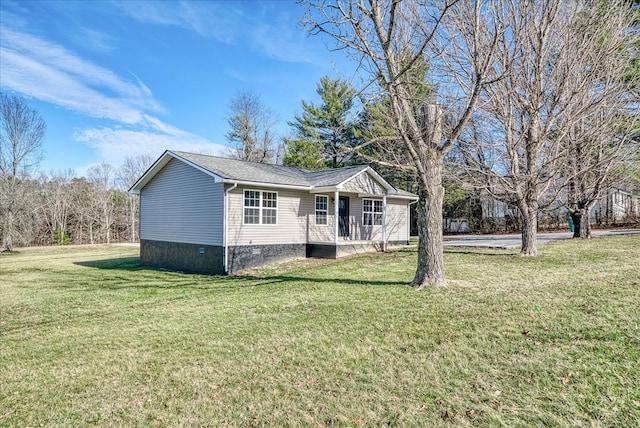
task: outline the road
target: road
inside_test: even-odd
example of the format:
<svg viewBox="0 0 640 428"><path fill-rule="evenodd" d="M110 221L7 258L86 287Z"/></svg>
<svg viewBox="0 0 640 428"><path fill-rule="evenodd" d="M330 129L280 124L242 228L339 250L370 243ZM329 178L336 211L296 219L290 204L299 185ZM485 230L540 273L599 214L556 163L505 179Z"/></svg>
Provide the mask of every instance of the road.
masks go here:
<svg viewBox="0 0 640 428"><path fill-rule="evenodd" d="M521 247L521 234L488 234L486 235L449 235L444 237L444 247L465 247L494 248L509 249ZM537 233L537 243L544 243L559 240L572 238L572 232L556 232L552 233ZM618 229L614 230L595 230L591 232L594 237L601 236L628 234L640 234L640 229Z"/></svg>

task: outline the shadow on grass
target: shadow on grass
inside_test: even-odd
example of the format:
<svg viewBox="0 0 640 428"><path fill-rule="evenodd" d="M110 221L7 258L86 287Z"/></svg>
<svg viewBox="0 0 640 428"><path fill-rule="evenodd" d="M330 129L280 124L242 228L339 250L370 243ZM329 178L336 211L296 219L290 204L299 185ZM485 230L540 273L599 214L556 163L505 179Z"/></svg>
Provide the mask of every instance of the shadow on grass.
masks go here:
<svg viewBox="0 0 640 428"><path fill-rule="evenodd" d="M81 266L101 269L116 270L126 270L135 271L144 270L147 268L140 266L140 257L123 257L119 258L74 262L74 264Z"/></svg>
<svg viewBox="0 0 640 428"><path fill-rule="evenodd" d="M191 288L208 289L215 287L219 289L228 289L263 286L272 284L302 282L316 284L329 283L351 285L396 286L407 286L408 282L398 281L371 280L348 278L327 278L299 275L245 275L241 274L224 276L216 275L206 275L176 271L167 269L140 266L139 257L123 257L121 258L74 262L77 265L96 269L126 272L140 272L168 274L170 278L157 279L162 282L170 282L170 284L164 285L150 283L148 277L138 278L131 276L114 275L114 280L110 281L106 278L99 282L101 288L107 288L120 289L129 287L134 288L150 288L167 289L176 287L181 283ZM131 282L124 286L123 281Z"/></svg>
<svg viewBox="0 0 640 428"><path fill-rule="evenodd" d="M518 252L513 252L513 250L507 249L495 249L468 247L449 247L444 250L444 254L463 254L467 255L488 256L515 257L519 255L519 249Z"/></svg>

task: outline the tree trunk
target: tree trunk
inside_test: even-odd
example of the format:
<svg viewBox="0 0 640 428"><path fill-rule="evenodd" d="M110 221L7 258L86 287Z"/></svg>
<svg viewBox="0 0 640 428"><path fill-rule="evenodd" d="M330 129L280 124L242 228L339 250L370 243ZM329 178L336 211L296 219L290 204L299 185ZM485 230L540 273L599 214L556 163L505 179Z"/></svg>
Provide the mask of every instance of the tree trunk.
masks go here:
<svg viewBox="0 0 640 428"><path fill-rule="evenodd" d="M579 208L572 211L571 216L574 225L574 229L573 238L590 239L591 237L590 213L595 202L585 205L581 204Z"/></svg>
<svg viewBox="0 0 640 428"><path fill-rule="evenodd" d="M430 150L427 154L426 176L421 184L419 192L419 201L417 205L419 242L418 247L418 257L416 273L411 285L416 286L419 290L427 286L446 286L443 258L443 226L442 211L444 195L444 188L442 184L443 158L437 150Z"/></svg>
<svg viewBox="0 0 640 428"><path fill-rule="evenodd" d="M523 219L522 238L522 246L520 254L522 256L535 256L538 254L537 247L537 202L528 204L521 211Z"/></svg>
<svg viewBox="0 0 640 428"><path fill-rule="evenodd" d="M13 246L12 239L10 231L6 231L5 234L3 241L3 246L6 251L11 252L13 251Z"/></svg>
<svg viewBox="0 0 640 428"><path fill-rule="evenodd" d="M585 207L582 214L581 218L580 231L579 237L583 239L590 239L591 237L590 216L589 209Z"/></svg>
<svg viewBox="0 0 640 428"><path fill-rule="evenodd" d="M582 213L580 232L580 238L585 239L591 239L592 235L590 220L591 219L590 215L594 205L595 205L596 201L594 200L589 203L583 208Z"/></svg>
<svg viewBox="0 0 640 428"><path fill-rule="evenodd" d="M582 210L573 210L570 215L573 223L573 238L580 238L581 236L582 216L583 218Z"/></svg>

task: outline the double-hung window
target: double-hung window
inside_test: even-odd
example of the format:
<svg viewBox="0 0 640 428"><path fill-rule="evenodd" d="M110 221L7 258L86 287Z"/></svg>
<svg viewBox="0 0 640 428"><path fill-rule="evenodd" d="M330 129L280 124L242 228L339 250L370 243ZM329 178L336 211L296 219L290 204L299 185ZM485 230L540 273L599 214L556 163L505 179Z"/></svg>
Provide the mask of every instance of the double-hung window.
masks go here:
<svg viewBox="0 0 640 428"><path fill-rule="evenodd" d="M277 192L262 192L262 224L277 224Z"/></svg>
<svg viewBox="0 0 640 428"><path fill-rule="evenodd" d="M315 195L315 223L318 225L328 225L328 196L322 195Z"/></svg>
<svg viewBox="0 0 640 428"><path fill-rule="evenodd" d="M383 219L383 201L379 200L363 199L363 225L367 226L376 225L382 225Z"/></svg>
<svg viewBox="0 0 640 428"><path fill-rule="evenodd" d="M244 224L277 224L277 192L250 190L244 190Z"/></svg>

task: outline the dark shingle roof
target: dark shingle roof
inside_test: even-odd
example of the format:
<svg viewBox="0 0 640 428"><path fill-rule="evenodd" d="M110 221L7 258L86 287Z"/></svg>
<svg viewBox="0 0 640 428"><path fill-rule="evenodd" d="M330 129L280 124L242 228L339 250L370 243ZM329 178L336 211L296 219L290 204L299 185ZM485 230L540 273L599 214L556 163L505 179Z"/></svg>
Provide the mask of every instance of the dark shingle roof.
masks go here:
<svg viewBox="0 0 640 428"><path fill-rule="evenodd" d="M315 171L277 165L259 163L177 151L170 152L209 171L225 179L233 180L301 186L312 186L316 187L335 186L350 178L359 172L369 168L363 165Z"/></svg>
<svg viewBox="0 0 640 428"><path fill-rule="evenodd" d="M129 192L136 194L172 159L176 159L219 177L226 182L242 182L280 186L292 186L307 190L327 188L335 188L365 171L388 190L388 196L399 198L417 199L417 196L401 190L397 191L371 168L366 165L362 165L315 171L270 164L265 164L179 151L167 151L157 160L129 190Z"/></svg>
<svg viewBox="0 0 640 428"><path fill-rule="evenodd" d="M354 166L332 169L317 171L306 171L308 179L314 186L320 187L337 185L352 177L356 174L368 168L366 165L357 165L359 166Z"/></svg>

